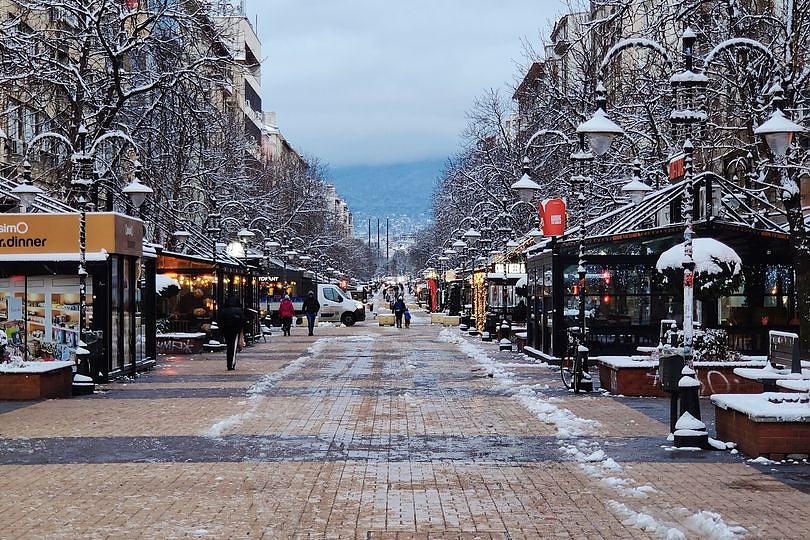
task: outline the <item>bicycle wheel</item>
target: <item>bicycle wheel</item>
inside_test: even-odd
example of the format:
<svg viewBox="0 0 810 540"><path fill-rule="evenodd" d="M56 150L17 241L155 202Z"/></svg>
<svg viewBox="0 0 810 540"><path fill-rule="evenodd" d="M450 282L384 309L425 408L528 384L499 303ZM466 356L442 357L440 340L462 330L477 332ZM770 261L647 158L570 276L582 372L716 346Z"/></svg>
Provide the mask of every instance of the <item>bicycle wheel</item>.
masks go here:
<svg viewBox="0 0 810 540"><path fill-rule="evenodd" d="M580 392L580 384L582 380L582 359L578 350L573 358L572 368L571 385L575 394Z"/></svg>
<svg viewBox="0 0 810 540"><path fill-rule="evenodd" d="M574 365L576 356L570 348L566 353L566 356L561 361L560 368L561 378L566 389L571 389L574 377Z"/></svg>

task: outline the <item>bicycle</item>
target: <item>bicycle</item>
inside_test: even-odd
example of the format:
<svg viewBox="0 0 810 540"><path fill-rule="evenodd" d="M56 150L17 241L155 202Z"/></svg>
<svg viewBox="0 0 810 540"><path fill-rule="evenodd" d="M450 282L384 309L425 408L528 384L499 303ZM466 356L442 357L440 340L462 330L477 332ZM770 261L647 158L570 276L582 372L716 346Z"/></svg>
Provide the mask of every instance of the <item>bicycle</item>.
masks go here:
<svg viewBox="0 0 810 540"><path fill-rule="evenodd" d="M584 333L580 331L580 327L570 327L567 332L568 336L568 345L565 356L562 360L560 366L560 372L562 381L566 388L577 393L581 391L589 392L593 390L593 385L589 369L588 359L589 351L585 344Z"/></svg>

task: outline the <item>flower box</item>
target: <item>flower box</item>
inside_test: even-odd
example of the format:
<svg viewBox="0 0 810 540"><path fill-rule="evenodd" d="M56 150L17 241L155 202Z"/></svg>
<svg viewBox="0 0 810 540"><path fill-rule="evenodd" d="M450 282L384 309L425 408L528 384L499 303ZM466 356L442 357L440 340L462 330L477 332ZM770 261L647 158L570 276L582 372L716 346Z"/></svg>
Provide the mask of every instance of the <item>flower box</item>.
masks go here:
<svg viewBox="0 0 810 540"><path fill-rule="evenodd" d="M74 362L66 361L53 361L51 362L27 362L21 367L14 367L10 365L0 365L0 400L33 400L55 398L67 398L72 397L73 367L75 366Z"/></svg>
<svg viewBox="0 0 810 540"><path fill-rule="evenodd" d="M777 460L792 454L810 454L810 400L807 393L766 392L758 395L742 394L719 394L712 396L711 400L715 407L715 422L718 439L736 442L740 451L750 456L763 456Z"/></svg>
<svg viewBox="0 0 810 540"><path fill-rule="evenodd" d="M601 356L595 358L598 365L601 387L613 394L640 397L668 397L670 394L662 389L658 376L658 361L647 356L616 357L610 356ZM762 385L754 381L735 375L734 369L741 367L760 367L764 365L764 360L751 360L736 362L695 362L694 366L698 380L701 384L700 394L705 397L718 393L759 393L763 391Z"/></svg>

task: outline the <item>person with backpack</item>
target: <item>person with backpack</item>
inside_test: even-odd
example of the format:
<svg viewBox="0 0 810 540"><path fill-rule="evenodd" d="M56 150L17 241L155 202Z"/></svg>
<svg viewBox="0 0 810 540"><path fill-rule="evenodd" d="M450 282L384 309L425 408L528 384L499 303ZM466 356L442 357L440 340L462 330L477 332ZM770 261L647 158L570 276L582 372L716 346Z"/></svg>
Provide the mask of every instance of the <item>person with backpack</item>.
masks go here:
<svg viewBox="0 0 810 540"><path fill-rule="evenodd" d="M284 336L289 336L293 318L295 315L295 308L289 296L286 293L280 304L279 309L279 315Z"/></svg>
<svg viewBox="0 0 810 540"><path fill-rule="evenodd" d="M315 319L321 307L319 302L315 296L314 291L310 290L303 304L303 310L307 318L308 330L308 335L313 336L314 325Z"/></svg>
<svg viewBox="0 0 810 540"><path fill-rule="evenodd" d="M230 296L218 313L218 324L226 344L226 362L227 370L234 370L236 366L236 351L247 317L245 311L242 307L238 298L234 296Z"/></svg>

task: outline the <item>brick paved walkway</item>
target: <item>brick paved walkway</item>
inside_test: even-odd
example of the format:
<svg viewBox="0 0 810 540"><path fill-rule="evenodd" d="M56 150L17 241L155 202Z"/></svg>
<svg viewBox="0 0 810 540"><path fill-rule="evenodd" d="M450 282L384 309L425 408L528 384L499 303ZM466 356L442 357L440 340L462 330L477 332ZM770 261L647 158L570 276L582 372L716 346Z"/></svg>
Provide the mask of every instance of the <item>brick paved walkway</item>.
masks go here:
<svg viewBox="0 0 810 540"><path fill-rule="evenodd" d="M495 345L468 338L456 330L430 326L418 315L410 329L380 328L371 320L351 328L318 328L313 338L297 327L292 337L276 336L241 353L236 371L227 373L223 354L163 358L156 369L132 381L109 384L93 396L40 402L0 402L0 538L661 538L747 537L796 538L808 535L804 517L810 506L810 465L753 466L730 452L685 452L666 449L667 401L623 399L600 395L574 396L563 392L556 373L515 353L500 353Z"/></svg>

